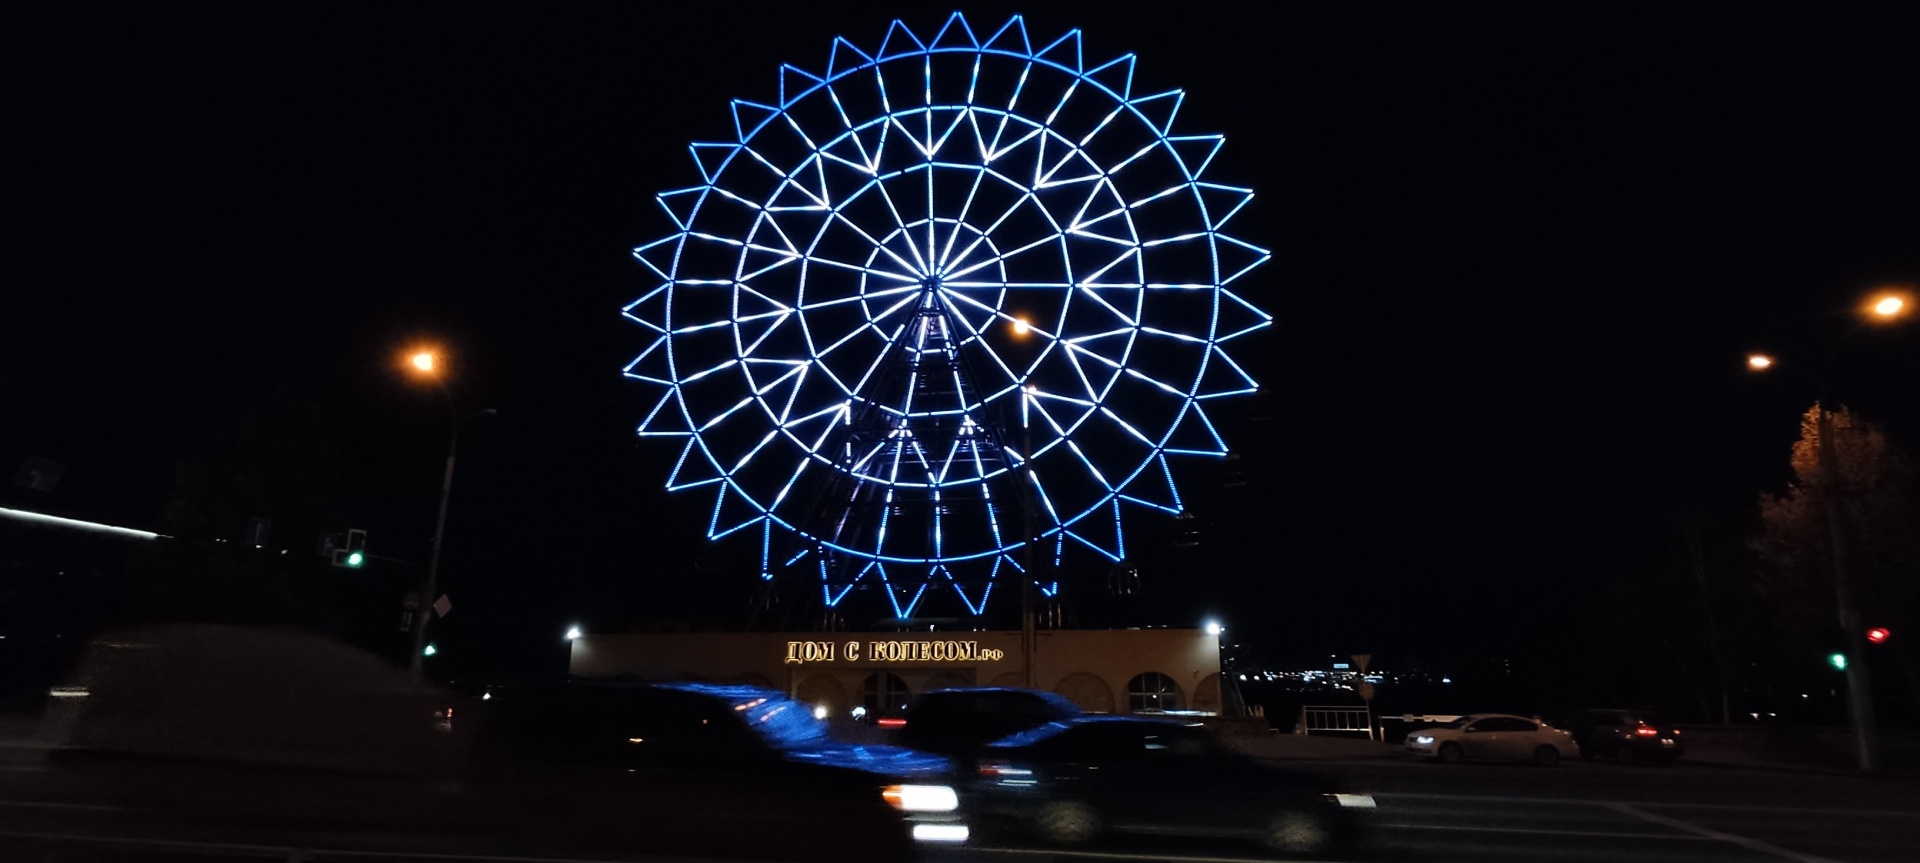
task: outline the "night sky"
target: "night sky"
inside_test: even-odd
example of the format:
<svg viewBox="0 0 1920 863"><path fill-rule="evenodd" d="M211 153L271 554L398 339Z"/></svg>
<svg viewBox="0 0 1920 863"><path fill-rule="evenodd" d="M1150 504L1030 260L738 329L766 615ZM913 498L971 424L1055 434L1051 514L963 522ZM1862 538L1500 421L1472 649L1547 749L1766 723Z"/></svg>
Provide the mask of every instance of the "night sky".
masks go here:
<svg viewBox="0 0 1920 863"><path fill-rule="evenodd" d="M1462 640L1513 650L1580 608L1582 591L1648 559L1687 509L1748 519L1759 492L1779 489L1811 384L1745 373L1744 353L1763 348L1820 368L1874 285L1920 281L1920 14L1915 5L1708 4L1192 4L967 4L979 29L1024 10L1036 41L1081 27L1090 57L1136 52L1145 86L1186 89L1179 130L1228 136L1208 177L1258 191L1234 228L1275 256L1241 287L1277 324L1237 348L1268 391L1215 406L1250 481L1230 491L1204 460L1175 463L1210 526L1199 551L1171 550L1165 522L1138 521L1144 622L1190 626L1211 613L1276 653L1413 650ZM953 7L898 4L695 4L671 14L647 4L265 4L243 9L70 5L5 13L8 229L0 337L0 470L41 455L68 468L53 494L0 487L0 503L143 527L156 523L180 461L203 453L234 418L280 399L316 406L336 451L343 509L383 555L424 559L446 439L447 406L398 372L395 352L426 338L451 349L461 410L500 410L467 426L449 530L445 585L456 606L443 637L479 657L550 642L572 620L607 630L675 620L720 628L742 623L754 543L710 545L701 538L710 497L661 490L677 446L632 436L652 393L619 373L646 340L618 311L649 285L628 250L672 230L651 195L699 181L684 146L730 135L729 98L774 99L780 63L822 68L834 35L872 47L895 16L931 32ZM1833 393L1920 447L1920 325L1856 335L1829 377Z"/></svg>

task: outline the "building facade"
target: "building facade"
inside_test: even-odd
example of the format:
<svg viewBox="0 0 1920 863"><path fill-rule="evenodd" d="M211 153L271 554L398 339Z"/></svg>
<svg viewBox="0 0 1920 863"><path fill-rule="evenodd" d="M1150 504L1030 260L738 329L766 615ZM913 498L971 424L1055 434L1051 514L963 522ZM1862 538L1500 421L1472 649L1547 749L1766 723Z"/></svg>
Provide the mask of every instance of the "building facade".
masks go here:
<svg viewBox="0 0 1920 863"><path fill-rule="evenodd" d="M1217 636L1188 629L1137 629L1129 630L1043 630L1036 633L1030 669L1019 631L881 633L729 633L588 635L572 641L569 672L576 678L633 678L747 683L779 689L834 716L846 716L857 707L876 717L894 713L918 693L957 686L1029 686L1054 691L1090 712L1125 714L1185 710L1213 713L1220 712L1220 650Z"/></svg>

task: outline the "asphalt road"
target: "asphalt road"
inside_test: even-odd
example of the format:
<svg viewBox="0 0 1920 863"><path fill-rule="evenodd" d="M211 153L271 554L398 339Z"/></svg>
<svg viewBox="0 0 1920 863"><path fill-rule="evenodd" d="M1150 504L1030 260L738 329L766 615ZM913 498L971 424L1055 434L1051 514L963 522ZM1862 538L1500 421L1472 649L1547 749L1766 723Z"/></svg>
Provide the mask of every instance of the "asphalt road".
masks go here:
<svg viewBox="0 0 1920 863"><path fill-rule="evenodd" d="M1363 845L1332 860L1422 862L1511 861L1729 863L1796 861L1800 863L1891 863L1920 860L1920 782L1687 765L1630 767L1609 763L1572 763L1553 768L1495 764L1444 765L1414 760L1291 763L1340 777L1353 790L1371 791L1378 805ZM1028 863L1109 860L1239 861L1259 858L1232 846L1203 846L1187 841L1130 839L1083 853L1042 852L1027 848L972 848L959 858Z"/></svg>
<svg viewBox="0 0 1920 863"><path fill-rule="evenodd" d="M1295 766L1338 776L1352 789L1373 793L1379 805L1363 845L1332 859L1343 861L1612 861L1698 863L1920 861L1920 782L1684 765L1668 768L1576 763L1553 768L1499 765L1443 766L1426 762L1377 761L1298 762ZM132 803L113 773L72 773L23 753L0 750L0 860L45 863L167 863L190 860L412 861L575 861L687 859L682 853L636 855L575 830L528 832L521 827L547 819L535 808L495 809L476 821L445 809L463 804L440 788L389 783L366 785L338 778L312 780L311 787L289 789L285 775L271 780L282 796L248 794L245 782L233 786L255 808L240 818L213 809ZM1194 863L1259 859L1247 849L1182 840L1128 838L1083 852L1065 853L1009 844L945 850L933 856L939 863L1152 860ZM734 859L763 859L756 847L785 847L797 823L763 811L743 816L712 845ZM864 830L854 820L838 826L809 816L814 839L832 860L875 859L842 845L848 833ZM624 830L617 805L599 813L565 805L572 824L602 823L612 831ZM379 817L353 818L358 809ZM259 817L277 811L286 819Z"/></svg>

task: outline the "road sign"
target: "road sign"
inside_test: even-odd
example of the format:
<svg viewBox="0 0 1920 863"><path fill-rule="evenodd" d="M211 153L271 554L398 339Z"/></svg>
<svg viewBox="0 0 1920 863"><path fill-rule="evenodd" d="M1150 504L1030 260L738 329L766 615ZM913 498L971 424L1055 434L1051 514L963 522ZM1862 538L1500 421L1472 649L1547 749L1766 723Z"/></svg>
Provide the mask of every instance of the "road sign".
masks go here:
<svg viewBox="0 0 1920 863"><path fill-rule="evenodd" d="M451 604L449 599L446 595L442 595L438 600L436 600L432 607L439 617L443 618L447 616L451 608Z"/></svg>

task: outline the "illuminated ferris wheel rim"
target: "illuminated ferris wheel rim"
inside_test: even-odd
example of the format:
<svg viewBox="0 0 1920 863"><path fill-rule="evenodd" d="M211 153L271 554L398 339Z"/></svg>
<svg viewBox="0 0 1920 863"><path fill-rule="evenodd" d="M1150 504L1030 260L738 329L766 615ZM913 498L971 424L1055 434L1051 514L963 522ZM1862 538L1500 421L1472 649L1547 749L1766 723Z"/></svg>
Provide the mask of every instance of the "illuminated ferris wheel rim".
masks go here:
<svg viewBox="0 0 1920 863"><path fill-rule="evenodd" d="M741 326L771 316L793 314L807 310L807 274L812 266L859 269L863 289L855 296L829 294L820 306L858 301L868 312L868 321L878 333L880 320L895 315L918 300L930 281L941 304L968 328L957 344L964 349L978 341L985 326L971 327L972 312L986 311L988 323L1016 326L1046 340L1023 372L1008 369L1001 354L985 350L984 356L998 365L1008 379L999 387L960 407L942 410L897 412L885 404L871 402L879 410L915 417L965 414L980 410L999 399L1025 388L1027 397L1048 398L1080 405L1079 415L1034 450L1033 457L1046 453L1093 417L1125 370L1141 331L1154 331L1139 325L1063 339L1051 327L1026 320L1004 311L1005 298L1010 291L1085 292L1099 303L1112 304L1101 292L1132 292L1133 316L1138 317L1146 289L1212 290L1217 286L1205 283L1153 283L1141 278L1121 282L1100 278L1127 261L1123 255L1086 277L1072 281L1036 282L1005 278L1008 253L997 250L991 236L993 225L981 230L960 217L942 216L905 221L874 244L862 266L815 257L819 246L834 221L822 221L803 251L797 254L774 247L754 244L752 239L768 224L786 240L772 214L783 212L817 212L841 219L843 210L889 182L932 171L945 170L977 173L1029 196L1050 184L1044 182L1036 186L1000 172L990 164L999 154L982 152L982 163L935 160L933 156L958 127L958 119L949 124L939 143L923 149L929 160L885 172L869 169L870 182L832 205L778 206L770 202L822 157L821 153L872 128L903 130L912 117L941 113L957 115L981 114L1005 124L1021 124L1031 131L1014 137L1004 150L1011 150L1035 135L1043 135L1069 148L1072 156L1099 174L1073 178L1052 185L1059 187L1085 182L1095 182L1122 212L1128 204L1110 175L1074 141L1052 128L1009 110L964 103L912 107L853 126L818 146L814 154L783 175L783 185L770 194L768 201L757 205L760 212L746 242L740 243L742 262L734 277L737 289L754 291L746 270L745 256L750 249L785 256L781 262L797 262L800 271L798 300L793 310L735 317L735 347L742 356L752 352ZM1127 338L1117 355L1105 358L1109 373L1097 388L1088 383L1089 398L1039 392L1023 382L1038 365L1050 358L1059 343L1071 344L1121 334ZM928 236L929 248L917 251L912 262L886 249L886 241L900 235L910 235L921 226L932 226L951 225L937 257L933 247L936 236ZM851 385L826 364L811 364L847 394L849 405L870 401L864 394L867 377ZM857 329L824 346L803 314L797 322L815 359L861 333ZM785 101L782 108L796 104L833 81L894 58L883 58L845 72ZM760 408L793 443L807 449L809 443L790 432L773 405L757 399ZM981 476L971 475L945 482L925 484L895 481L854 471L867 479L902 485L952 486L974 482ZM1121 219L1126 242L1136 249L1150 246L1130 219ZM1072 227L1061 225L1045 207L1037 209L1056 234L1039 242L1062 241ZM764 382L749 363L738 366L749 385L757 391ZM897 341L912 322L909 317L884 336L888 344ZM733 240L691 231L685 239L702 239L734 245ZM1002 279L965 278L988 268L999 268ZM876 315L870 308L872 299L898 298ZM976 289L997 294L991 306L971 296ZM962 230L976 234L958 253L953 251ZM887 279L891 284L878 290L866 290L867 279ZM838 463L809 448L809 457L829 466ZM712 178L720 179L736 153L711 172ZM990 255L976 263L969 256L984 244ZM873 266L884 254L897 268L882 268ZM1090 196L1076 217L1084 215L1097 196ZM744 135L750 142L765 123ZM707 190L731 197L719 185ZM989 478L1004 473L1008 467L985 474ZM1197 390L1200 379L1197 375L1188 395ZM1087 377L1083 366L1076 369L1084 381ZM704 199L691 212L695 219ZM1058 317L1064 319L1068 310L1064 305ZM1050 173L1058 173L1065 159Z"/></svg>
<svg viewBox="0 0 1920 863"><path fill-rule="evenodd" d="M1176 514L1183 509L1166 456L1182 454L1223 455L1226 445L1200 405L1203 400L1253 391L1258 386L1220 345L1270 323L1272 318L1225 287L1268 259L1270 253L1222 232L1251 198L1251 190L1200 181L1224 139L1219 135L1174 135L1172 124L1185 95L1179 90L1135 96L1131 53L1092 67L1085 64L1077 29L1035 51L1017 15L982 42L958 12L926 42L897 20L871 55L838 37L823 76L784 64L776 103L733 102L734 141L690 146L704 184L662 193L658 201L681 230L634 251L664 282L627 308L627 315L659 334L627 373L669 387L640 428L640 434L690 437L669 479L669 489L719 485L709 537L719 538L758 523L793 532L822 550L868 561L859 578L878 564L928 566L927 579L952 578L945 565L988 559L1020 568L1006 553L1034 543L1071 537L1110 557L1125 553L1117 540L1122 500ZM944 513L943 492L978 487L977 499L991 498L990 483L1023 472L1041 500L1043 523L1030 536L1008 539L997 525L990 547L943 547L935 515L931 552L889 553L887 517L899 492ZM798 522L792 490L802 477L826 470L886 489L874 547L838 542ZM962 354L972 354L987 374L936 403L889 403L889 391L873 389L875 370L892 355L925 358L941 351L950 369ZM1045 223L1013 231L1042 237L1034 243L1000 239L984 218L934 202L936 177L949 175L1017 191L1001 222L1023 203ZM931 448L1013 399L1027 433L999 435L1000 462L972 468ZM915 446L919 467L879 469L876 432L865 432L851 448L824 447L834 424L845 428L857 414L881 418L905 442L930 429L936 440ZM1186 230L1143 232L1131 209L1169 195L1190 197L1193 224ZM1130 163L1154 152L1176 182L1151 196L1132 201L1113 176ZM1086 147L1118 120L1147 132L1146 144L1128 158L1102 161ZM984 65L1009 62L1024 67L1005 108L974 101ZM676 316L678 291L709 288L733 291L728 319L701 318L714 301L695 297L686 320ZM879 95L879 110L850 119L834 88L873 70L874 93L849 91L857 100ZM682 254L700 243L732 247L733 266L682 271ZM1069 135L1052 123L1078 92L1106 100L1077 128ZM766 433L749 450L739 421L716 442L707 432L750 405ZM922 62L926 104L890 101L889 90L904 90L898 69ZM844 128L814 117L827 135L808 138L809 115L789 110L825 96L839 112ZM766 471L742 475L750 460L800 455L784 485L768 485ZM926 211L922 216L896 208L888 190L923 182ZM731 359L696 337L683 360L681 338L730 324ZM1142 249L1197 240L1211 267L1194 269L1192 252L1148 259ZM1112 545L1104 545L1074 525L1109 509L1114 516ZM759 141L774 128L790 128L805 141L804 158L781 161L784 133ZM1067 496L1056 502L1046 488L1076 461L1096 485L1082 492L1088 476L1067 477ZM875 194L885 199L893 219L853 216L848 210ZM1073 309L1099 302L1126 325L1101 327ZM1152 292L1206 294L1197 307L1187 301L1145 308ZM1104 255L1069 245L1069 235L1117 244L1120 254ZM1116 428L1145 447L1145 458L1110 448ZM819 173L819 194L812 203L793 207L791 191L806 193L810 172ZM824 246L838 219L862 239ZM1060 98L1044 121L1014 105L1038 105L1055 93ZM934 75L936 56L971 59L972 81L950 62ZM1090 183L1076 210L1054 191ZM1005 330L1015 327L1036 346L1010 352ZM752 210L750 229L724 228L739 206ZM921 309L937 309L940 331L929 341ZM1052 295L1029 320L1021 296ZM825 166L831 158L846 188L830 190ZM855 303L856 320L815 311ZM1179 347L1178 359L1134 358L1139 350L1174 356L1160 346ZM747 384L730 396L712 384L721 377ZM829 270L854 272L858 285L814 274ZM755 510L743 521L721 511L742 502ZM656 350L665 372L635 370ZM1058 258L1021 253L1056 242ZM1137 130L1098 145L1120 156L1116 142L1140 136ZM1007 171L1000 159L1039 146L1041 155L1021 155ZM1039 72L1056 73L1021 103ZM1204 328L1163 327L1167 320L1205 322ZM1120 216L1091 234L1078 229L1116 215ZM1149 473L1166 477L1164 483L1135 486ZM1165 394L1140 401L1140 384ZM797 404L806 377L821 377ZM851 141L859 158L833 151ZM1029 180L1018 163L1038 159ZM1091 451L1081 445L1098 417ZM755 254L777 262L750 267ZM1235 324L1221 315L1229 298ZM783 323L790 333L766 342ZM656 298L654 313L635 311ZM784 266L788 274L755 280ZM964 83L965 101L950 97ZM943 155L957 144L961 159Z"/></svg>

